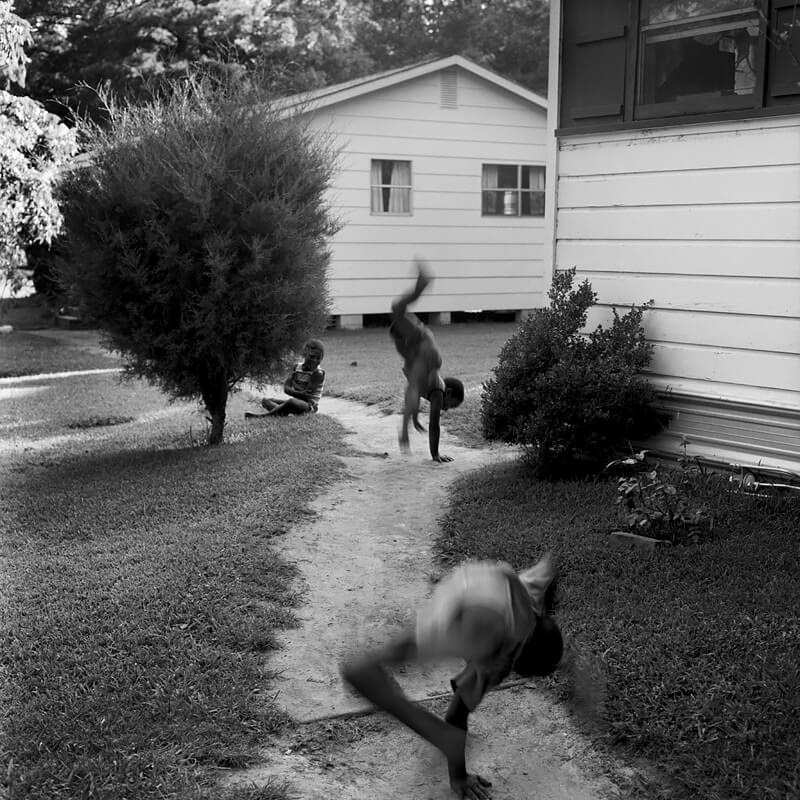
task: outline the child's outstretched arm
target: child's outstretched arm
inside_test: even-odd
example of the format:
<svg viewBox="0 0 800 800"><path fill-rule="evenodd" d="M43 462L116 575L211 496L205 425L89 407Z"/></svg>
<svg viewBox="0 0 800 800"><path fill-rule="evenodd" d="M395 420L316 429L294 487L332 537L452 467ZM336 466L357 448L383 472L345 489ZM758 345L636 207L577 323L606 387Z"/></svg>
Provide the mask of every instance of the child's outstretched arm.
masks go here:
<svg viewBox="0 0 800 800"><path fill-rule="evenodd" d="M443 455L439 453L440 428L440 417L444 399L444 395L441 390L437 390L432 393L430 400L429 435L429 446L432 459L436 462L441 463L446 463L454 461L452 457Z"/></svg>
<svg viewBox="0 0 800 800"><path fill-rule="evenodd" d="M403 414L401 431L399 439L401 448L407 451L409 447L409 438L408 431L409 421L413 421L414 427L419 431L421 427L418 418L419 406L423 388L427 379L427 373L424 363L418 357L407 373L407 383L404 400Z"/></svg>
<svg viewBox="0 0 800 800"><path fill-rule="evenodd" d="M443 720L410 700L404 695L384 670L384 665L396 664L412 660L418 652L411 636L399 639L382 650L343 665L341 671L342 677L361 694L381 709L390 714L439 749L446 756L451 786L458 797L467 800L489 800L488 782L476 775L468 775L465 763L466 728L466 708L455 707L453 720Z"/></svg>
<svg viewBox="0 0 800 800"><path fill-rule="evenodd" d="M467 773L465 758L462 750L462 758L448 761L448 770L451 787L458 797L477 798L489 798L487 789L492 786L491 782L476 774ZM450 724L462 730L466 733L468 728L468 722L469 710L457 689L445 715L445 720Z"/></svg>

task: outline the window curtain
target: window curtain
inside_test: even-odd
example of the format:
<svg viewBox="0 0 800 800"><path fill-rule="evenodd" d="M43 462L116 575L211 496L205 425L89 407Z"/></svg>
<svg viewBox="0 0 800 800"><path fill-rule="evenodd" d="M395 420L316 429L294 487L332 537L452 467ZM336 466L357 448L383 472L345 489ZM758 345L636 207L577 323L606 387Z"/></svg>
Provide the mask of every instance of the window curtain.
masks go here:
<svg viewBox="0 0 800 800"><path fill-rule="evenodd" d="M531 190L536 191L545 191L545 169L542 167L529 167L529 185Z"/></svg>
<svg viewBox="0 0 800 800"><path fill-rule="evenodd" d="M497 165L483 165L483 189L497 189L499 184L499 169Z"/></svg>
<svg viewBox="0 0 800 800"><path fill-rule="evenodd" d="M384 210L383 206L381 181L382 175L382 162L374 159L371 163L371 209L373 213L378 213Z"/></svg>
<svg viewBox="0 0 800 800"><path fill-rule="evenodd" d="M389 213L408 213L410 210L410 185L411 181L410 166L410 162L405 162L396 161L390 162L391 166L390 186L388 208Z"/></svg>
<svg viewBox="0 0 800 800"><path fill-rule="evenodd" d="M404 161L374 160L371 163L371 208L374 213L410 213L411 163Z"/></svg>

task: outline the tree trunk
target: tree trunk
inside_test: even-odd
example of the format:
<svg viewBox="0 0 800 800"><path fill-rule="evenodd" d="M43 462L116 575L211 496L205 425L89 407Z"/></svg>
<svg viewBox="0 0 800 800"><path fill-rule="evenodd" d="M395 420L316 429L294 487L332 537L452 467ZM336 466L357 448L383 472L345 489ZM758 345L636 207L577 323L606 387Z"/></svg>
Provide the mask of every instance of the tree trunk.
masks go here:
<svg viewBox="0 0 800 800"><path fill-rule="evenodd" d="M216 445L222 442L226 416L226 408L228 393L228 384L224 375L220 373L206 376L201 382L202 397L210 418L211 426L207 441L208 445Z"/></svg>

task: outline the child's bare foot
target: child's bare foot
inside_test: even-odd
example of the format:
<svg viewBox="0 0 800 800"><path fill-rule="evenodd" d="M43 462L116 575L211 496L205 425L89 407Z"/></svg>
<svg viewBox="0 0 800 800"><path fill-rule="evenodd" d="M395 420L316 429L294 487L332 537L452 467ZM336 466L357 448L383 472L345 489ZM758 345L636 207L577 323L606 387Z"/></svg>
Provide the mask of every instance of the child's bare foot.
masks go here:
<svg viewBox="0 0 800 800"><path fill-rule="evenodd" d="M417 291L421 293L433 280L432 273L428 264L428 262L420 258L415 258L415 264L418 273L417 282Z"/></svg>

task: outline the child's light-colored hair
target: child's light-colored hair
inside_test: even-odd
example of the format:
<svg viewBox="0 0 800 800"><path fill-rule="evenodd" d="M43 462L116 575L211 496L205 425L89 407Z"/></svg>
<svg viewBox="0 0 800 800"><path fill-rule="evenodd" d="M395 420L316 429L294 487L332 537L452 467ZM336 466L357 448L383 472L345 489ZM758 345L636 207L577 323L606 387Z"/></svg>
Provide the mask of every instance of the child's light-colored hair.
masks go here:
<svg viewBox="0 0 800 800"><path fill-rule="evenodd" d="M319 352L321 358L324 357L324 346L320 340L316 339L309 339L304 346L304 351L315 350Z"/></svg>

